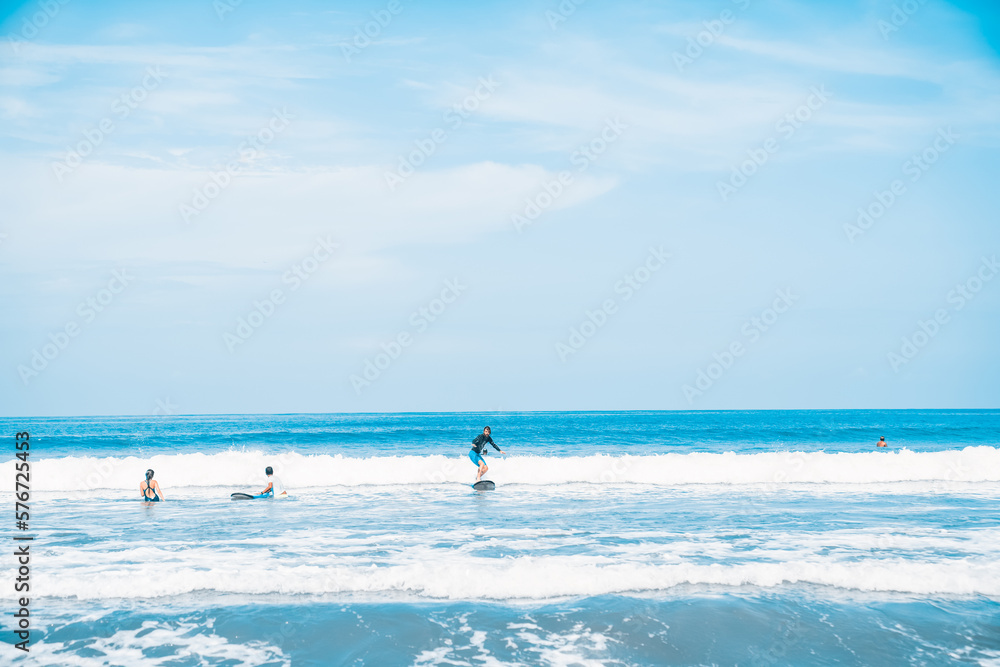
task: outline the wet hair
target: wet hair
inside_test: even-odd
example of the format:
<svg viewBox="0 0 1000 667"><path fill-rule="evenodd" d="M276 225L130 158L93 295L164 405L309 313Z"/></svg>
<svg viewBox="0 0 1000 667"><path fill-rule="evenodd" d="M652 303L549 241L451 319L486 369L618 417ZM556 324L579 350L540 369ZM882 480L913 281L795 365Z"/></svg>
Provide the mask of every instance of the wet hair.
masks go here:
<svg viewBox="0 0 1000 667"><path fill-rule="evenodd" d="M484 431L488 430L491 431L491 430L490 426L485 426L484 429Z"/></svg>
<svg viewBox="0 0 1000 667"><path fill-rule="evenodd" d="M273 474L273 470L271 466L267 466L265 470L266 475L271 475Z"/></svg>
<svg viewBox="0 0 1000 667"><path fill-rule="evenodd" d="M880 440L884 440L885 438L884 436L880 436Z"/></svg>
<svg viewBox="0 0 1000 667"><path fill-rule="evenodd" d="M148 469L145 474L145 479L146 477L147 482L151 481L154 475L154 471L152 469Z"/></svg>

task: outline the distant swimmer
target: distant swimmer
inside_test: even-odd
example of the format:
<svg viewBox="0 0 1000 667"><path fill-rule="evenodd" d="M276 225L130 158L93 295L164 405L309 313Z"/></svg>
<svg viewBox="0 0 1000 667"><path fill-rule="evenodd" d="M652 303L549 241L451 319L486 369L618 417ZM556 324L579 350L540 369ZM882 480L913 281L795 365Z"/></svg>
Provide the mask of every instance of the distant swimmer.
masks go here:
<svg viewBox="0 0 1000 667"><path fill-rule="evenodd" d="M886 447L888 446L886 442L885 441L885 437L881 435L879 442L877 443L877 447Z"/></svg>
<svg viewBox="0 0 1000 667"><path fill-rule="evenodd" d="M287 499L288 495L284 486L279 478L273 474L273 468L269 465L265 470L268 480L268 486L261 492L260 496L265 496L270 495L276 498L282 497Z"/></svg>
<svg viewBox="0 0 1000 667"><path fill-rule="evenodd" d="M140 483L140 490L143 500L147 502L156 502L165 500L157 481L153 480L154 472L152 469L148 469L145 474L145 480Z"/></svg>
<svg viewBox="0 0 1000 667"><path fill-rule="evenodd" d="M488 443L501 454L506 454L491 438L491 428L487 425L481 434L477 435L472 442L472 448L469 453L469 458L479 467L476 482L478 483L484 474L488 471L488 467L483 456L485 445Z"/></svg>

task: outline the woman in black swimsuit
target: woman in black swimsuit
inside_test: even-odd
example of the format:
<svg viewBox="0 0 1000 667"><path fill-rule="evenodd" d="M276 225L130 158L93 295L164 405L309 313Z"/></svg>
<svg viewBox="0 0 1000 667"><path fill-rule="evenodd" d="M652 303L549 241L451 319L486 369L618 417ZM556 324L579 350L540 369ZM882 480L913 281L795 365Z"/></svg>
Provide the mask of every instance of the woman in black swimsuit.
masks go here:
<svg viewBox="0 0 1000 667"><path fill-rule="evenodd" d="M147 502L157 502L163 500L162 493L157 481L153 480L154 471L150 469L145 472L145 481L140 483L140 490L143 500Z"/></svg>

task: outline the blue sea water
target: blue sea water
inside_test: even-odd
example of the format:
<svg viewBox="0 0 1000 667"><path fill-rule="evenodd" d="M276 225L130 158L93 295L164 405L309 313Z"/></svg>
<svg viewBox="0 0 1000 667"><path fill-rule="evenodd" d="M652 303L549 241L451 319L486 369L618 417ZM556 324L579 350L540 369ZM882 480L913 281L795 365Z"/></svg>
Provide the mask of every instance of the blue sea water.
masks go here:
<svg viewBox="0 0 1000 667"><path fill-rule="evenodd" d="M4 432L31 431L33 647L26 657L12 650L11 613L2 609L3 654L30 665L1000 665L1000 410L289 415L0 419ZM469 442L488 423L508 457L488 456L495 492L472 491L475 469L467 457ZM272 465L293 496L287 501L230 501L230 492L262 490L265 465ZM139 503L138 484L151 466L168 500L160 504ZM13 506L13 436L3 454L3 502ZM0 559L0 579L13 582L14 559ZM13 587L4 582L1 604L14 609ZM874 449L881 434L891 446Z"/></svg>

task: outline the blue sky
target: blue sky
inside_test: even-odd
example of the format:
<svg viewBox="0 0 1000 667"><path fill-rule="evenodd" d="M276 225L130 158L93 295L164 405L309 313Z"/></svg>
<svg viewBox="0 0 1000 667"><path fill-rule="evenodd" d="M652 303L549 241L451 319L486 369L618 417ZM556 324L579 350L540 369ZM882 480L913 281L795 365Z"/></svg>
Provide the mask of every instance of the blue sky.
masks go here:
<svg viewBox="0 0 1000 667"><path fill-rule="evenodd" d="M1000 284L992 258L999 253L997 174L1000 143L1000 11L992 3L948 2L566 2L448 3L191 2L159 3L5 3L0 31L2 349L0 411L6 415L495 410L994 407L1000 404Z"/></svg>

